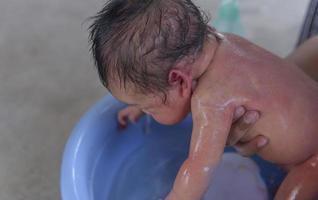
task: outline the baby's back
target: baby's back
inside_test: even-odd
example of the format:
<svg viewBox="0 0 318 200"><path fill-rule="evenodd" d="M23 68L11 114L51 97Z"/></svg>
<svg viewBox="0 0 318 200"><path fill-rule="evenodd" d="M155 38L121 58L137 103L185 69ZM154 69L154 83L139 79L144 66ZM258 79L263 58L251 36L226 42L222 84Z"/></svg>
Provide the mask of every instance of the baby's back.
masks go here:
<svg viewBox="0 0 318 200"><path fill-rule="evenodd" d="M225 94L229 94L233 100L240 104L244 105L247 109L258 110L261 112L261 118L256 124L249 134L242 140L247 141L259 134L264 135L270 139L270 144L258 154L265 159L280 164L290 165L302 162L318 151L318 84L305 75L298 67L283 60L246 40L233 35L228 35L218 50L217 57L211 67L212 69L210 74L212 82L220 86L215 90L220 90ZM213 95L218 95L219 92L214 92Z"/></svg>

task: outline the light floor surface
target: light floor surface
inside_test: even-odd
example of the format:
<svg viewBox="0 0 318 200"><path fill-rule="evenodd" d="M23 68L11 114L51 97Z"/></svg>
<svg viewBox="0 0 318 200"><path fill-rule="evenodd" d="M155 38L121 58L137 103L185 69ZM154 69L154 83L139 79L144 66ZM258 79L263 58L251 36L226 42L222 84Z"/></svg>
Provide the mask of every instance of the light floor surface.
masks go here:
<svg viewBox="0 0 318 200"><path fill-rule="evenodd" d="M63 148L72 128L84 112L101 97L107 92L100 84L89 52L88 35L87 28L90 23L84 20L95 14L105 1L97 0L0 0L0 200L55 200L60 199L59 184L59 174ZM239 0L242 13L242 20L246 33L246 37L260 45L282 56L287 55L294 47L309 0ZM202 9L210 12L212 17L215 15L219 1L214 0L198 1Z"/></svg>

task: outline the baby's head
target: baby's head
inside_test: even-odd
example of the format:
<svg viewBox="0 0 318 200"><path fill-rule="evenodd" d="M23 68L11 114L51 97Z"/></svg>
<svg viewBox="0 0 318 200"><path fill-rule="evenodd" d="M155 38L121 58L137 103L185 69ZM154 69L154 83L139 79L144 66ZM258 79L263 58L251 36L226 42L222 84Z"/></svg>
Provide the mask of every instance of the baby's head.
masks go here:
<svg viewBox="0 0 318 200"><path fill-rule="evenodd" d="M193 79L193 65L202 51L208 32L207 20L201 14L197 7L189 0L111 0L106 5L97 15L91 27L91 33L92 51L96 64L100 78L104 86L118 99L128 104L135 105L140 108L145 112L150 114L158 121L165 124L173 124L180 121L189 113L191 99Z"/></svg>

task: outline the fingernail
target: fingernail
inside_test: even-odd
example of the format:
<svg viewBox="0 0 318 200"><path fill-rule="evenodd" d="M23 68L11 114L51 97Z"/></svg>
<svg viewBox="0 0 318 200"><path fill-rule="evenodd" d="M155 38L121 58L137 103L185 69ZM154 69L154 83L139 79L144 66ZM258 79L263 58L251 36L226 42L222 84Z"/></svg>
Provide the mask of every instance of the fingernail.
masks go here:
<svg viewBox="0 0 318 200"><path fill-rule="evenodd" d="M251 124L255 123L256 122L258 117L257 118L257 113L253 112L249 113L244 117L246 118L244 118L246 123Z"/></svg>
<svg viewBox="0 0 318 200"><path fill-rule="evenodd" d="M258 147L260 147L258 148L265 146L267 144L268 140L266 138L262 138L258 141L257 146Z"/></svg>
<svg viewBox="0 0 318 200"><path fill-rule="evenodd" d="M238 117L243 115L245 111L245 110L242 106L238 108L237 108L235 112L235 116L239 116Z"/></svg>

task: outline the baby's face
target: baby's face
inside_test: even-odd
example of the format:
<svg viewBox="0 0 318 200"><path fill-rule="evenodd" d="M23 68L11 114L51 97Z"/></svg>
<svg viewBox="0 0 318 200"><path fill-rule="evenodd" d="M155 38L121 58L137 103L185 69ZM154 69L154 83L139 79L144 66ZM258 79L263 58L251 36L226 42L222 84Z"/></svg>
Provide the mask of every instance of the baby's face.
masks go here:
<svg viewBox="0 0 318 200"><path fill-rule="evenodd" d="M187 99L183 98L178 98L178 94L173 90L167 91L167 100L165 104L162 99L163 98L159 94L157 95L152 94L146 95L135 92L135 90L131 88L124 89L117 87L112 87L111 90L112 95L119 100L129 105L136 106L144 112L150 115L158 122L162 124L171 125L179 122L185 118L190 111L191 104L190 98Z"/></svg>

